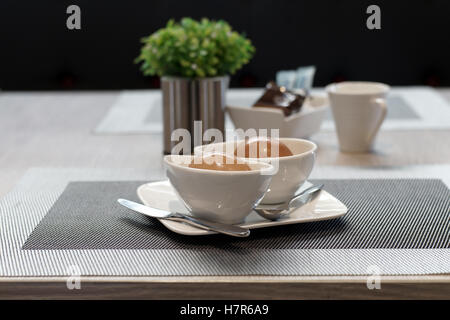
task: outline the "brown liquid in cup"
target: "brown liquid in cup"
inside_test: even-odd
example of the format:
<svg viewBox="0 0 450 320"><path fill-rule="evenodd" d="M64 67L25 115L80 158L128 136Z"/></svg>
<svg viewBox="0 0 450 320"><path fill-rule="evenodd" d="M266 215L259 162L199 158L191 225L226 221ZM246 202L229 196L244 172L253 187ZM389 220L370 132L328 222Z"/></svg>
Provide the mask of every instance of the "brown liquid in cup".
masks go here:
<svg viewBox="0 0 450 320"><path fill-rule="evenodd" d="M200 158L192 159L189 165L190 168L204 169L208 170L227 171L249 171L251 170L250 166L244 163L237 163L237 159L229 157L222 155L213 155L198 159ZM195 163L199 161L200 159L201 163Z"/></svg>
<svg viewBox="0 0 450 320"><path fill-rule="evenodd" d="M282 142L272 140L257 138L259 139L250 139L246 142L245 147L245 158L266 158L275 157L276 153L276 148L278 148L278 157L292 156L293 154L289 148ZM239 149L240 148L235 148L235 156L238 156Z"/></svg>

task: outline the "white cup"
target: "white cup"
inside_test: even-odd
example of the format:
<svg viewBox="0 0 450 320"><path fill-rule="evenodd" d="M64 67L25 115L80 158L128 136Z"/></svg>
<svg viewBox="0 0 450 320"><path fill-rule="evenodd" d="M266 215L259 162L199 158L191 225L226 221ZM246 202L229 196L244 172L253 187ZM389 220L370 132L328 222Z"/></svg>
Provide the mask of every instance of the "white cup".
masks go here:
<svg viewBox="0 0 450 320"><path fill-rule="evenodd" d="M188 165L195 156L181 155L168 155L164 157L164 163L167 170L166 174L180 198L193 216L227 224L235 224L242 223L245 218L261 200L265 194L273 176L269 174L261 174L264 172L270 172L273 168L270 164L246 160L245 163L249 165L251 169L250 171L224 171L190 168Z"/></svg>
<svg viewBox="0 0 450 320"><path fill-rule="evenodd" d="M336 127L341 152L367 152L371 150L377 133L387 113L386 96L389 91L390 87L386 84L374 82L340 82L342 83L331 84L326 87L330 102Z"/></svg>

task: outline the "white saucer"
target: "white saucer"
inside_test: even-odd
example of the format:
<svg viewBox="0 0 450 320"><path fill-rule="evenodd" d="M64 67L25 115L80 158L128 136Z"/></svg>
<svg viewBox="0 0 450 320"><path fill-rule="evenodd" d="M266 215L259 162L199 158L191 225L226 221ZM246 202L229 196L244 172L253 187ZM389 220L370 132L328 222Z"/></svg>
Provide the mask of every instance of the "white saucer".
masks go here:
<svg viewBox="0 0 450 320"><path fill-rule="evenodd" d="M259 216L256 212L252 211L241 226L251 229L308 222L332 219L340 217L347 213L347 207L337 199L323 189L319 196L291 213L289 217L275 221L269 221ZM187 209L179 199L175 191L168 180L163 181L154 182L141 185L137 190L138 197L145 205L159 209L183 213L189 213ZM172 231L180 234L189 235L201 235L214 234L214 232L204 230L179 222L167 220L159 219L162 224ZM300 189L308 188L311 184L307 181Z"/></svg>

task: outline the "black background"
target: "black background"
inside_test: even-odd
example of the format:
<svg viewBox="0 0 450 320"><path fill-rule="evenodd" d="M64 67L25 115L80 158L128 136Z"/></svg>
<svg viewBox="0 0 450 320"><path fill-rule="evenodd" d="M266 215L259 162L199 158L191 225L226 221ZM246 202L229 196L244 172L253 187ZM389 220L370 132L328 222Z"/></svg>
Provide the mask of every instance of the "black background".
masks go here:
<svg viewBox="0 0 450 320"><path fill-rule="evenodd" d="M450 0L382 1L344 0L300 0L296 1L278 0L230 0L226 1L196 0L183 1L179 0L131 0L125 1L45 0L33 1L1 0L0 5L0 88L5 90L114 89L158 87L158 78L141 76L139 67L132 62L139 53L141 38L164 26L168 19L189 16L195 18L208 17L214 19L225 19L237 30L245 33L251 39L257 50L253 60L232 78L232 86L261 86L274 77L277 70L313 64L318 68L314 85L318 87L337 80L364 80L381 81L394 85L416 85L425 84L437 86L450 85ZM366 25L366 7L374 3L381 7L382 30L367 30ZM81 6L81 30L67 30L66 25L66 9L71 3Z"/></svg>
<svg viewBox="0 0 450 320"><path fill-rule="evenodd" d="M354 301L314 301L309 300L297 301L292 300L286 301L269 300L265 301L250 300L228 301L224 300L216 301L182 300L162 301L158 300L148 301L63 301L0 301L0 306L3 312L11 311L14 315L29 318L35 317L36 314L45 315L46 319L61 319L62 315L72 314L76 316L93 318L122 319L144 317L148 319L261 319L269 320L290 319L300 319L307 315L316 315L321 319L333 319L338 318L355 319L368 318L373 319L387 316L405 319L416 317L430 317L430 314L446 314L449 306L449 301L416 301L412 300L398 301L366 301L362 300ZM256 315L227 315L215 313L211 318L205 316L194 316L180 315L180 308L188 305L195 306L203 306L214 307L223 309L224 305L236 304L269 305L269 314L260 316ZM374 299L382 299L383 295L379 292L373 292ZM189 296L188 291L185 296Z"/></svg>

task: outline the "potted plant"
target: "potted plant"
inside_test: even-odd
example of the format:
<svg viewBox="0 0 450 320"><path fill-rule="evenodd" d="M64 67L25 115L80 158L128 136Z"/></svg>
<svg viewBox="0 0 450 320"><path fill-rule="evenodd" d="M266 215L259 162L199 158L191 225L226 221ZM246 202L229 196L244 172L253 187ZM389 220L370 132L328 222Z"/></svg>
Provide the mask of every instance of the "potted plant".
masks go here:
<svg viewBox="0 0 450 320"><path fill-rule="evenodd" d="M145 75L157 75L161 77L161 85L163 97L164 135L164 151L169 154L175 142L171 141L171 133L178 128L184 128L192 132L194 120L202 120L203 130L214 128L224 131L224 116L225 94L229 81L229 75L234 73L250 60L255 50L249 39L233 30L228 23L222 20L215 21L204 18L200 22L189 18L183 18L179 23L171 20L167 23L166 27L158 30L149 36L142 39L144 44L136 61L141 64L141 69Z"/></svg>

